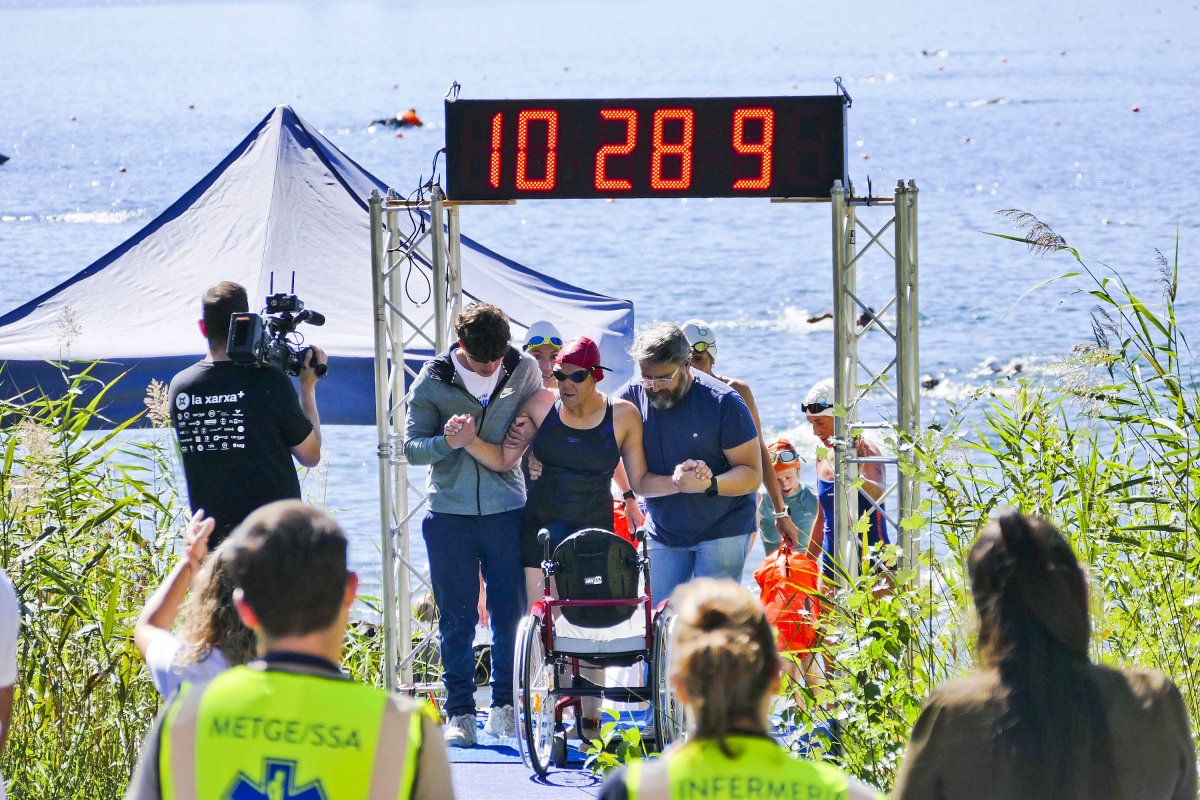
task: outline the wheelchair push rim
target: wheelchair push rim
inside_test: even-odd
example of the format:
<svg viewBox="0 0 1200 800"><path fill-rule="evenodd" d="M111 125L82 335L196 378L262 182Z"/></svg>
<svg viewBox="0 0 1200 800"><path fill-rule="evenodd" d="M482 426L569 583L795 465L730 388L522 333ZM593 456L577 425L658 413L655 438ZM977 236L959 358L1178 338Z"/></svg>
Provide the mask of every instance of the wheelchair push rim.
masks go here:
<svg viewBox="0 0 1200 800"><path fill-rule="evenodd" d="M523 763L532 767L537 774L544 777L548 772L553 760L555 732L555 665L547 656L544 644L543 618L531 615L522 619L517 635L517 655L514 706L517 713L518 731L518 743Z"/></svg>

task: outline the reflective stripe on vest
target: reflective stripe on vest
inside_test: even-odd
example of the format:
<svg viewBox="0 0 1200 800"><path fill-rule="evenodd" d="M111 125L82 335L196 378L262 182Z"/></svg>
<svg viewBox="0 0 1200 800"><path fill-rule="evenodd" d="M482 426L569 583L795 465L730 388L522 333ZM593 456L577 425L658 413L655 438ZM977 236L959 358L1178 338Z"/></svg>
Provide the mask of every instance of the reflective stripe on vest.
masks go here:
<svg viewBox="0 0 1200 800"><path fill-rule="evenodd" d="M183 687L169 708L162 725L158 763L162 800L233 800L252 797L267 800L316 800L332 797L349 800L408 800L412 793L426 707L415 713L398 708L383 691L350 681L278 671L237 667L220 675L207 685Z"/></svg>
<svg viewBox="0 0 1200 800"><path fill-rule="evenodd" d="M725 739L735 758L727 758L713 740L693 741L659 759L629 762L625 777L628 800L783 800L846 800L850 784L843 773L832 765L795 759L785 748L768 738L736 735Z"/></svg>

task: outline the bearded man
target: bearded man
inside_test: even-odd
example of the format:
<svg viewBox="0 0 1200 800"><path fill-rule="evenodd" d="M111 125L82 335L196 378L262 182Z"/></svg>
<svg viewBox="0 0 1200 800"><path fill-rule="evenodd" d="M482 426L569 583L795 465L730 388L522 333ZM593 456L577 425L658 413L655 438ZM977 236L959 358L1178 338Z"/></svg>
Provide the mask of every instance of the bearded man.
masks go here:
<svg viewBox="0 0 1200 800"><path fill-rule="evenodd" d="M741 579L750 538L757 524L755 494L763 478L758 431L747 405L735 390L689 365L692 348L681 327L661 322L647 327L636 339L629 353L639 364L640 374L623 389L620 396L638 408L644 423L643 442L648 472L671 476L679 493L646 498L652 594L656 599L669 597L677 585L698 577Z"/></svg>

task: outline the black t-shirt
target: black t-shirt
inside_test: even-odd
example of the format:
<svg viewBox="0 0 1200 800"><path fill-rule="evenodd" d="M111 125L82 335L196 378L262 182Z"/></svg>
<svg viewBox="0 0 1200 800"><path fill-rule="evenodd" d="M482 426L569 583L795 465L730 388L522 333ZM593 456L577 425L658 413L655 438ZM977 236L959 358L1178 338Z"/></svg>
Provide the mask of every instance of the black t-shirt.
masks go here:
<svg viewBox="0 0 1200 800"><path fill-rule="evenodd" d="M200 362L175 375L170 386L171 416L181 450L191 509L203 508L218 524L209 544L213 546L255 509L279 499L300 498L301 492L290 449L304 441L312 431L312 423L304 416L291 380L279 369L246 367L227 362Z"/></svg>

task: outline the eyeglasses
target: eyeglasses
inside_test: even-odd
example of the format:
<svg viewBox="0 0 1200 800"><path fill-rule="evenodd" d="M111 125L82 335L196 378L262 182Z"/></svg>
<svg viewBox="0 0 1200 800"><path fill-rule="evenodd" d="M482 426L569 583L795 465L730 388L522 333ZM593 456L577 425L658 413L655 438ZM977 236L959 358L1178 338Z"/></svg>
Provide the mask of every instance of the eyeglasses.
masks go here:
<svg viewBox="0 0 1200 800"><path fill-rule="evenodd" d="M833 404L825 403L808 403L801 406L802 411L806 414L810 414L814 415L833 408Z"/></svg>
<svg viewBox="0 0 1200 800"><path fill-rule="evenodd" d="M555 349L561 349L563 345L563 340L558 337L548 337L539 335L530 338L525 344L523 349L527 350L531 348L548 344Z"/></svg>
<svg viewBox="0 0 1200 800"><path fill-rule="evenodd" d="M653 389L661 387L665 388L671 383L683 368L682 364L668 376L657 378L648 378L644 376L641 377L641 382L644 388Z"/></svg>
<svg viewBox="0 0 1200 800"><path fill-rule="evenodd" d="M569 380L577 384L581 384L591 376L591 370L584 369L568 374L559 369L554 369L552 374L555 379L560 382Z"/></svg>
<svg viewBox="0 0 1200 800"><path fill-rule="evenodd" d="M711 344L705 341L698 341L690 347L694 353L701 354L707 352L711 347L715 347L715 344Z"/></svg>
<svg viewBox="0 0 1200 800"><path fill-rule="evenodd" d="M795 451L789 450L782 450L771 453L771 461L773 465L778 463L789 464L796 462L800 459Z"/></svg>

